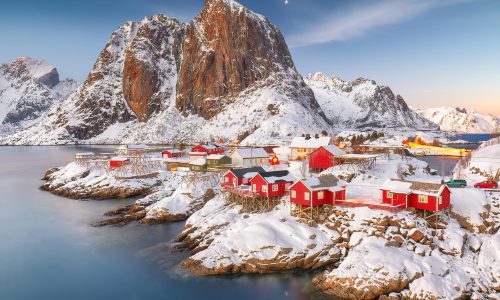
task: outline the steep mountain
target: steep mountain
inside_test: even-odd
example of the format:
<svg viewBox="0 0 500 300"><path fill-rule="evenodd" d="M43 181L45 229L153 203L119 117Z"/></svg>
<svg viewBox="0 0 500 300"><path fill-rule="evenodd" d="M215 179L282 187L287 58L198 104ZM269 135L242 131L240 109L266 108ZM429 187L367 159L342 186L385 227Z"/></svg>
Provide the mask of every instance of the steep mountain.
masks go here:
<svg viewBox="0 0 500 300"><path fill-rule="evenodd" d="M377 128L411 128L415 129L428 128L434 128L436 125L420 116L411 109L400 95L395 95L389 87L377 85L375 81L363 78L359 78L351 82L345 81L337 77L329 77L323 73L316 73L305 78L305 82L311 87L314 92L316 98L327 117L331 119L336 126L343 128L364 128L368 127Z"/></svg>
<svg viewBox="0 0 500 300"><path fill-rule="evenodd" d="M323 113L312 92L295 68L287 46L280 31L265 18L251 11L232 0L207 0L200 14L187 25L161 14L135 22L128 22L113 33L109 42L101 53L88 77L79 89L60 105L51 111L40 124L20 133L8 137L0 142L10 144L96 143L165 142L192 142L209 139L217 136L229 139L244 138L247 143L272 141L271 137L284 137L307 131L316 131L329 128L329 121Z"/></svg>
<svg viewBox="0 0 500 300"><path fill-rule="evenodd" d="M500 118L489 114L482 114L475 111L464 108L439 107L439 108L418 109L415 111L423 117L431 121L440 126L440 129L446 131L450 131L462 133L492 133L499 130L500 126Z"/></svg>
<svg viewBox="0 0 500 300"><path fill-rule="evenodd" d="M39 121L53 105L67 98L70 93L76 89L77 83L71 79L60 81L57 69L44 61L38 61L28 57L20 57L9 63L0 65L0 135L11 133L21 130Z"/></svg>

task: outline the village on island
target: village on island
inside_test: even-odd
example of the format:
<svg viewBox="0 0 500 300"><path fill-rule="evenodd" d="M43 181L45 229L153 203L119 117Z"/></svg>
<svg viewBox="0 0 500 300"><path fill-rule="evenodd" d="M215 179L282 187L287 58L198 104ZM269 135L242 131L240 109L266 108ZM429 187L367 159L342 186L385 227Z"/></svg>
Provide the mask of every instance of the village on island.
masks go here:
<svg viewBox="0 0 500 300"><path fill-rule="evenodd" d="M473 150L468 149L465 142L449 142L420 131L412 136L396 136L374 131L366 134L329 135L325 132L300 135L274 145L249 146L217 140L190 145L181 143L174 145L121 145L109 153L85 152L76 154L74 161L63 167L48 170L41 188L63 196L79 199L97 199L141 197L131 205L106 213L105 218L96 222L93 226L122 225L135 221L145 225L186 220L184 229L177 237L175 246L189 251L190 256L178 265L182 268L197 275L280 272L290 270L325 270L312 278L313 285L323 293L349 299L372 298L391 295L398 299L457 299L465 295L478 299L500 287L500 268L497 260L500 243L497 233L500 216L500 197L497 182L500 176L499 162L495 159L500 153L500 138L496 137ZM165 246L143 251L148 260L162 262L165 251L178 251ZM440 160L453 157L456 166L445 175ZM434 157L438 163L433 168L421 158Z"/></svg>

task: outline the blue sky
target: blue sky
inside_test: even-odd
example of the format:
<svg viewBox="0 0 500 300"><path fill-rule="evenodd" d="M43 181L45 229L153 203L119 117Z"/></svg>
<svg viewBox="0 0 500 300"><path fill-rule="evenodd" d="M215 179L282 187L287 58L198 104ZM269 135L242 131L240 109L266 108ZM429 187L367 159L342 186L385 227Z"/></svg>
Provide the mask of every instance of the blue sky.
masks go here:
<svg viewBox="0 0 500 300"><path fill-rule="evenodd" d="M280 28L289 44L295 62L299 71L304 74L320 71L349 80L359 77L367 77L390 87L405 98L410 105L417 107L442 106L461 106L500 115L500 1L494 0L393 0L371 1L291 0L285 5L285 0L240 0L242 4L267 17ZM204 0L113 0L61 1L25 0L21 1L1 1L0 6L0 62L7 62L19 56L30 56L47 61L57 67L62 76L83 80L114 30L128 20L135 20L161 12L188 22L202 8Z"/></svg>

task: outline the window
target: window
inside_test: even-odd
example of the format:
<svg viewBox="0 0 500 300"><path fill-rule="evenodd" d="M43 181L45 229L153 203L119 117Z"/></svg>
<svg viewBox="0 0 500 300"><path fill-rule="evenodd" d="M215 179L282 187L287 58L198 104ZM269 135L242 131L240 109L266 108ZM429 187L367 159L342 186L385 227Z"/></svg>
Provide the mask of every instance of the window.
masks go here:
<svg viewBox="0 0 500 300"><path fill-rule="evenodd" d="M267 192L267 185L263 185L262 188L262 192Z"/></svg>
<svg viewBox="0 0 500 300"><path fill-rule="evenodd" d="M248 178L243 178L243 181L241 181L245 184L247 184L249 180Z"/></svg>
<svg viewBox="0 0 500 300"><path fill-rule="evenodd" d="M428 196L426 195L419 195L418 198L418 202L421 203L428 203Z"/></svg>
<svg viewBox="0 0 500 300"><path fill-rule="evenodd" d="M296 192L297 191L293 190L291 192L291 198L296 198Z"/></svg>
<svg viewBox="0 0 500 300"><path fill-rule="evenodd" d="M229 178L227 177L225 177L224 180L225 183L228 183L229 182Z"/></svg>
<svg viewBox="0 0 500 300"><path fill-rule="evenodd" d="M439 196L438 199L438 204L441 205L442 205L442 196Z"/></svg>
<svg viewBox="0 0 500 300"><path fill-rule="evenodd" d="M256 184L254 184L253 183L252 188L255 193L257 191L257 187Z"/></svg>
<svg viewBox="0 0 500 300"><path fill-rule="evenodd" d="M235 185L236 187L237 183L237 178L234 178L233 181L233 185Z"/></svg>
<svg viewBox="0 0 500 300"><path fill-rule="evenodd" d="M319 200L325 199L324 198L324 192L323 191L319 191L317 194Z"/></svg>
<svg viewBox="0 0 500 300"><path fill-rule="evenodd" d="M307 201L311 200L310 199L310 193L308 192L304 192L304 199Z"/></svg>
<svg viewBox="0 0 500 300"><path fill-rule="evenodd" d="M272 187L272 191L276 192L277 190L278 192L278 184L273 184Z"/></svg>
<svg viewBox="0 0 500 300"><path fill-rule="evenodd" d="M387 193L387 197L389 198L393 198L393 193L388 191Z"/></svg>
<svg viewBox="0 0 500 300"><path fill-rule="evenodd" d="M285 186L285 190L289 190L289 189L291 185L290 183L286 183Z"/></svg>

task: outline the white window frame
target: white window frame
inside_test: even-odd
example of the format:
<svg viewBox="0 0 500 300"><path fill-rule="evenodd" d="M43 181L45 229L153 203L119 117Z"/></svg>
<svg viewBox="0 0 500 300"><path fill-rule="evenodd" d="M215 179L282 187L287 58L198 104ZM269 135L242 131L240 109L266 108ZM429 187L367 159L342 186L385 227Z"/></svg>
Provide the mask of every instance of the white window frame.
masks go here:
<svg viewBox="0 0 500 300"><path fill-rule="evenodd" d="M274 192L278 191L278 184L272 184L272 191Z"/></svg>
<svg viewBox="0 0 500 300"><path fill-rule="evenodd" d="M442 205L443 201L442 203L442 196L439 196L438 199L438 204L441 205Z"/></svg>
<svg viewBox="0 0 500 300"><path fill-rule="evenodd" d="M229 178L227 177L225 177L224 180L225 183L228 183L229 182Z"/></svg>
<svg viewBox="0 0 500 300"><path fill-rule="evenodd" d="M418 203L420 203L427 204L428 202L428 195L420 195L419 193L418 198Z"/></svg>
<svg viewBox="0 0 500 300"><path fill-rule="evenodd" d="M296 192L297 191L293 190L291 192L291 198L296 198Z"/></svg>
<svg viewBox="0 0 500 300"><path fill-rule="evenodd" d="M318 199L319 200L323 200L324 198L324 191L318 191L317 195Z"/></svg>
<svg viewBox="0 0 500 300"><path fill-rule="evenodd" d="M387 194L387 198L392 199L394 196L393 192L389 191L388 190L386 196Z"/></svg>
<svg viewBox="0 0 500 300"><path fill-rule="evenodd" d="M245 184L247 184L249 180L248 178L243 178L242 182Z"/></svg>
<svg viewBox="0 0 500 300"><path fill-rule="evenodd" d="M289 190L291 185L290 183L286 183L285 186L285 190Z"/></svg>
<svg viewBox="0 0 500 300"><path fill-rule="evenodd" d="M257 186L254 182L254 184L252 184L252 189L255 193L257 190Z"/></svg>
<svg viewBox="0 0 500 300"><path fill-rule="evenodd" d="M267 185L262 185L262 192L267 192Z"/></svg>
<svg viewBox="0 0 500 300"><path fill-rule="evenodd" d="M238 181L238 179L237 178L233 178L233 185L236 186Z"/></svg>
<svg viewBox="0 0 500 300"><path fill-rule="evenodd" d="M304 200L306 201L310 201L311 196L310 198L310 192L304 192Z"/></svg>

